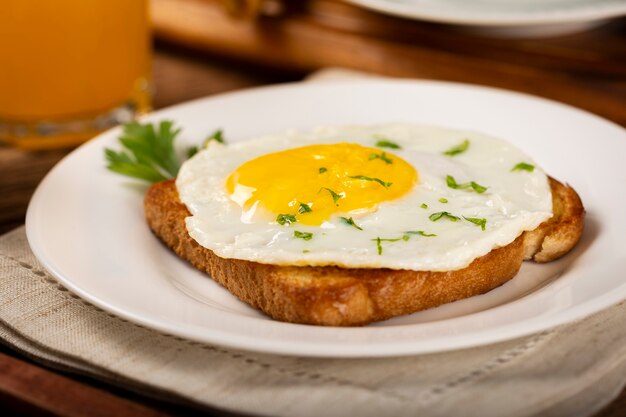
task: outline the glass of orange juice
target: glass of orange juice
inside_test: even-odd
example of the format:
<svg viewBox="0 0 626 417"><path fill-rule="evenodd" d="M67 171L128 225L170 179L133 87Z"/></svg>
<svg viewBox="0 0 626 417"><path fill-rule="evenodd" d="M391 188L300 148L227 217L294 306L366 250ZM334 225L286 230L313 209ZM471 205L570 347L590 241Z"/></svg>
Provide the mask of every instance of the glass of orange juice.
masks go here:
<svg viewBox="0 0 626 417"><path fill-rule="evenodd" d="M150 109L150 37L148 11L148 0L6 0L0 8L0 141L23 149L40 149L66 147L79 144L105 129L119 123L127 121Z"/></svg>

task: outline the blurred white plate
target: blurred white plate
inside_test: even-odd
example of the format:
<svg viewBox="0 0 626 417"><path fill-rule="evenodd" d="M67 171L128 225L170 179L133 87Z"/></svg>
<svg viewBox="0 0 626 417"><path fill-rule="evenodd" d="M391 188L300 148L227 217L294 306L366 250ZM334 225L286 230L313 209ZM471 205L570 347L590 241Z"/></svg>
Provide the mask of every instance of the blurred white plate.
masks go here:
<svg viewBox="0 0 626 417"><path fill-rule="evenodd" d="M626 0L347 0L353 3L388 14L409 18L449 24L462 25L469 29L505 36L518 37L535 37L560 35L584 30L599 24L610 18L626 15Z"/></svg>
<svg viewBox="0 0 626 417"><path fill-rule="evenodd" d="M558 103L506 91L451 83L377 80L284 85L250 90L195 101L153 113L145 121L171 119L184 128L180 145L198 144L211 131L221 126L231 142L292 128L307 129L320 125L395 122L415 122L481 131L507 139L528 153L552 175L574 185L589 212L583 239L573 252L557 262L541 265L526 263L516 278L490 293L422 312L359 328L328 328L275 322L235 299L230 293L174 255L152 235L144 220L142 202L145 187L104 169L103 147L116 147L119 129L111 130L83 146L59 163L40 184L29 206L26 223L29 242L36 256L64 285L83 298L112 313L154 329L198 341L251 350L305 356L357 357L402 355L458 349L520 337L581 318L626 298L626 214L626 163L626 130L588 113Z"/></svg>

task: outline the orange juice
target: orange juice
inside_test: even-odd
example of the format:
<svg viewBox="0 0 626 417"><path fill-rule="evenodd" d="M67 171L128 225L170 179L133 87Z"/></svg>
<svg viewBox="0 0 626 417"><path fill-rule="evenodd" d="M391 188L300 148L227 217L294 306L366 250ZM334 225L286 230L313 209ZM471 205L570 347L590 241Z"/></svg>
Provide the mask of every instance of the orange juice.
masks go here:
<svg viewBox="0 0 626 417"><path fill-rule="evenodd" d="M0 8L0 140L28 148L56 147L74 144L130 115L147 110L149 98L147 86L149 70L150 41L147 0L7 0Z"/></svg>

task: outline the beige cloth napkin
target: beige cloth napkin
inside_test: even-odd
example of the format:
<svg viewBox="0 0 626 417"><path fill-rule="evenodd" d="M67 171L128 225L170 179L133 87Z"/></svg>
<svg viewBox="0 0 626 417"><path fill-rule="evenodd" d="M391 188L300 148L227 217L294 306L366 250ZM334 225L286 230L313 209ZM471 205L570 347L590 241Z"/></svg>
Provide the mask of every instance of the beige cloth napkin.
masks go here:
<svg viewBox="0 0 626 417"><path fill-rule="evenodd" d="M529 337L488 346L454 352L397 358L363 359L315 359L279 356L239 351L192 342L144 328L109 314L71 294L43 269L29 249L23 227L0 237L0 341L51 367L87 375L148 395L246 414L285 416L433 416L589 416L618 396L626 382L626 301L586 319ZM351 76L356 73L333 70L316 74L320 80Z"/></svg>
<svg viewBox="0 0 626 417"><path fill-rule="evenodd" d="M177 401L185 400L215 408L244 413L283 416L372 416L389 415L452 416L589 416L615 398L626 383L626 302L622 303L584 320L529 337L489 346L454 352L398 358L364 359L312 359L251 353L195 343L147 329L111 315L71 294L43 269L29 249L23 227L0 237L0 339L8 345L52 367L88 375L137 391Z"/></svg>

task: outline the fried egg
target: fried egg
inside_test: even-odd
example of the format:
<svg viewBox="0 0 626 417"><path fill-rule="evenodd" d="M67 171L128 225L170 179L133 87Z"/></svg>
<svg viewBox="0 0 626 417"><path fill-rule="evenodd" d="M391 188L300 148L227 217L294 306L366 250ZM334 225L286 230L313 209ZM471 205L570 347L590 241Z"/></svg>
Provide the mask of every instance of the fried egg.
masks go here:
<svg viewBox="0 0 626 417"><path fill-rule="evenodd" d="M534 229L552 216L552 201L547 176L527 155L503 140L476 132L408 124L389 124L370 126L325 127L308 132L292 131L228 145L212 142L182 166L176 184L181 200L192 214L185 221L191 238L218 256L279 265L319 266L330 265L351 268L383 268L431 271L448 271L466 267L475 259L511 242L525 231Z"/></svg>

